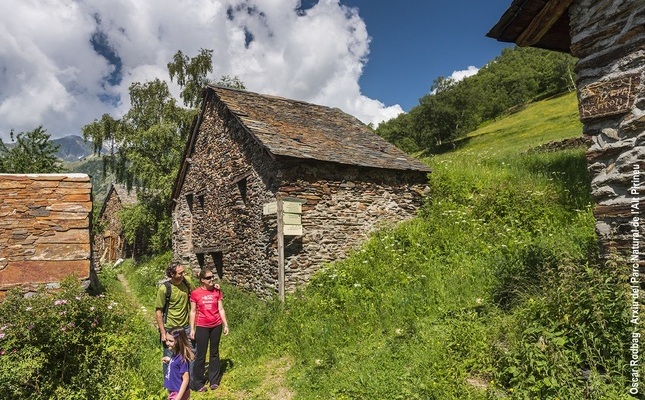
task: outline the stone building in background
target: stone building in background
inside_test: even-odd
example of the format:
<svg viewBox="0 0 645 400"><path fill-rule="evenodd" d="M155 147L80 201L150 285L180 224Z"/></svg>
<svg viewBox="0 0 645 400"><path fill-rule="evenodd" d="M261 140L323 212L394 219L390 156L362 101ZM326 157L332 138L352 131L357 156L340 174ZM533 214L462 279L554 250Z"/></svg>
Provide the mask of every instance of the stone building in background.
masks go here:
<svg viewBox="0 0 645 400"><path fill-rule="evenodd" d="M0 298L5 296L7 290L18 287L27 292L35 291L40 284L51 288L57 287L60 281L69 275L74 275L85 283L89 285L91 268L90 222L92 207L90 177L84 174L0 174Z"/></svg>
<svg viewBox="0 0 645 400"><path fill-rule="evenodd" d="M340 110L288 99L209 85L206 89L202 109L186 148L172 197L173 258L194 267L208 266L217 271L220 277L264 297L276 294L278 287L278 242L276 214L268 210L276 199L289 199L301 205L302 214L298 218L303 233L284 237L284 285L289 292L305 281L325 263L340 259L365 239L368 233L380 225L395 223L412 217L421 203L429 168L385 141L356 119Z"/></svg>
<svg viewBox="0 0 645 400"><path fill-rule="evenodd" d="M642 239L642 221L645 217L644 204L639 200L645 196L644 174L645 166L645 2L638 0L515 0L487 35L498 40L570 53L579 59L575 68L580 118L584 125L584 134L593 139L586 153L592 180L592 193L595 203L596 228L602 253L606 258L616 251L644 267L645 257L639 257L639 244Z"/></svg>
<svg viewBox="0 0 645 400"><path fill-rule="evenodd" d="M118 217L118 212L127 207L137 204L137 196L134 188L128 190L125 185L113 183L107 193L97 219L97 228L93 239L94 267L96 271L100 271L101 263L113 263L117 260L126 258L132 256L132 249L126 243L122 225Z"/></svg>

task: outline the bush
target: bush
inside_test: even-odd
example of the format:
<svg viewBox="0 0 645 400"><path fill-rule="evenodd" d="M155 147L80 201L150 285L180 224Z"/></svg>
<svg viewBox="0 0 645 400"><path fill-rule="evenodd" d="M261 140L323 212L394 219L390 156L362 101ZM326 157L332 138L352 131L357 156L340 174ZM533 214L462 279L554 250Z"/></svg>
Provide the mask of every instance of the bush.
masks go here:
<svg viewBox="0 0 645 400"><path fill-rule="evenodd" d="M105 295L91 296L84 292L77 279L71 277L62 282L60 290L55 292L43 291L26 299L18 290L10 292L0 306L0 393L10 399L112 399L118 397L136 399L132 395L132 387L141 387L144 382L134 382L131 372L139 367L141 358L147 357L133 343L141 343L146 337L144 326L131 309L114 297Z"/></svg>

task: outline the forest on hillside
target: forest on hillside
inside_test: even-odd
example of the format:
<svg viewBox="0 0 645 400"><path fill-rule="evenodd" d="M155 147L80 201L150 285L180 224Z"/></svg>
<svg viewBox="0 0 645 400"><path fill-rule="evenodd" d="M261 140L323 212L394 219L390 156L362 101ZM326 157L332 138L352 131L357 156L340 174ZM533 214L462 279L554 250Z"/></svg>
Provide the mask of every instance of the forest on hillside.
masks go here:
<svg viewBox="0 0 645 400"><path fill-rule="evenodd" d="M518 47L504 49L501 54L479 70L477 74L457 82L450 78L440 77L436 78L431 87L431 92L420 99L419 104L406 113L379 125L376 129L376 133L407 152L436 151L447 143L464 136L483 122L520 109L529 102L574 90L575 86L573 69L576 59L567 54L532 48L523 48Z"/></svg>

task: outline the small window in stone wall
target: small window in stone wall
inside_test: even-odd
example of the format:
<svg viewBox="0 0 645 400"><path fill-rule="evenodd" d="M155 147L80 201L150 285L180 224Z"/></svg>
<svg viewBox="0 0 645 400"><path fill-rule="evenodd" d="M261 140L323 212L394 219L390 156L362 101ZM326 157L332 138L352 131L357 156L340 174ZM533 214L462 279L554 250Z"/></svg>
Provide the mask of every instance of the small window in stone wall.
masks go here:
<svg viewBox="0 0 645 400"><path fill-rule="evenodd" d="M212 252L211 255L217 274L220 279L223 277L223 253L221 252Z"/></svg>
<svg viewBox="0 0 645 400"><path fill-rule="evenodd" d="M241 196L242 202L243 202L245 206L247 202L247 179L245 176L244 178L238 181L237 184L240 196Z"/></svg>
<svg viewBox="0 0 645 400"><path fill-rule="evenodd" d="M193 208L194 196L192 192L190 192L185 195L188 207L189 207L190 212L193 212Z"/></svg>
<svg viewBox="0 0 645 400"><path fill-rule="evenodd" d="M247 189L248 179L251 173L247 171L232 178L232 185L237 185L237 196L233 199L234 205L243 208L247 205L248 197L247 195L248 191ZM235 190L233 186L231 187L232 196Z"/></svg>
<svg viewBox="0 0 645 400"><path fill-rule="evenodd" d="M220 250L219 252L199 253L196 254L197 259L200 269L204 268L215 269L215 270L220 280L223 276L223 254Z"/></svg>

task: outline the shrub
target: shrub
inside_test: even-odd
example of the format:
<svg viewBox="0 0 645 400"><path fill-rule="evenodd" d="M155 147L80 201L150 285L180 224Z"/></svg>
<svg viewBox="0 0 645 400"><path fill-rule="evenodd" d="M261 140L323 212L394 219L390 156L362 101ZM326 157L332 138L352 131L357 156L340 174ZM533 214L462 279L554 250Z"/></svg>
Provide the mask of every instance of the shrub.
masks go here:
<svg viewBox="0 0 645 400"><path fill-rule="evenodd" d="M0 391L6 398L19 399L110 399L118 397L133 398L131 388L135 386L130 372L138 368L142 355L135 344L145 340L145 334L131 309L114 297L102 295L90 296L81 287L77 279L71 277L62 282L60 290L55 292L43 291L26 299L19 291L11 291L0 305Z"/></svg>

